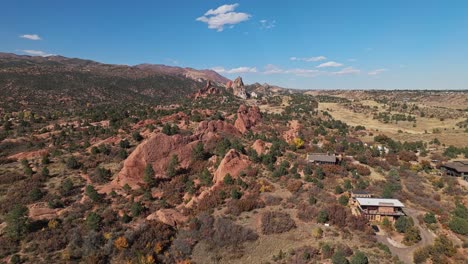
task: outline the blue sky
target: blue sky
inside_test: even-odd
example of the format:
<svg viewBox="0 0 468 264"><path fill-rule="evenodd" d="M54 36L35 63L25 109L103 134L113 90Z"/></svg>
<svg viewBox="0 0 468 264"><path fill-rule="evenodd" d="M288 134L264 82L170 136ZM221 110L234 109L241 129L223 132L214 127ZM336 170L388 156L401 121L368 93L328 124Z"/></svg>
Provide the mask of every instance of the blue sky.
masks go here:
<svg viewBox="0 0 468 264"><path fill-rule="evenodd" d="M135 65L141 63L164 64L202 69L213 68L230 79L241 75L246 83L265 82L286 87L308 89L468 89L468 1L435 1L425 0L359 1L355 0L297 1L248 0L244 1L155 1L112 1L14 0L1 3L0 30L0 51L22 54L47 55L51 54L90 59L107 63Z"/></svg>

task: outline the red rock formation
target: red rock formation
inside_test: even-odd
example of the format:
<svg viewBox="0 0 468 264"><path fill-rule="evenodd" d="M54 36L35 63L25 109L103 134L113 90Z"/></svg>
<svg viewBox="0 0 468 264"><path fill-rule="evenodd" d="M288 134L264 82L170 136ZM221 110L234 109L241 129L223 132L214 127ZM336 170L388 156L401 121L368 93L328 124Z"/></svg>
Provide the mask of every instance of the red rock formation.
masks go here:
<svg viewBox="0 0 468 264"><path fill-rule="evenodd" d="M246 133L249 129L257 124L261 121L261 114L259 108L255 106L248 108L244 105L241 105L238 110L237 113L237 118L235 122L235 126L242 134Z"/></svg>
<svg viewBox="0 0 468 264"><path fill-rule="evenodd" d="M219 89L213 86L212 85L211 81L208 80L206 86L203 88L198 90L193 96L196 99L201 97L203 98L208 96L209 95L220 94L221 92Z"/></svg>
<svg viewBox="0 0 468 264"><path fill-rule="evenodd" d="M215 185L220 184L223 180L226 174L230 174L233 178L237 178L241 171L245 170L251 163L248 158L248 157L239 153L236 150L232 149L228 151L228 152L220 163L220 164L214 174L213 183L214 181Z"/></svg>
<svg viewBox="0 0 468 264"><path fill-rule="evenodd" d="M162 133L157 133L141 143L130 155L125 161L122 169L114 181L121 186L128 184L133 188L138 188L139 184L143 183L144 170L147 164L151 164L155 172L155 177L164 178L167 165L172 155L177 154L181 168L186 168L190 165L192 149L199 141L197 136L186 136L184 137L180 135L168 136Z"/></svg>
<svg viewBox="0 0 468 264"><path fill-rule="evenodd" d="M285 141L291 144L293 142L294 138L299 137L299 133L301 128L301 126L298 120L291 120L288 125L290 129L283 134L283 139L284 137Z"/></svg>
<svg viewBox="0 0 468 264"><path fill-rule="evenodd" d="M52 209L44 202L38 202L40 203L33 204L28 206L28 209L29 215L27 216L33 220L48 220L56 218L58 214L59 210L60 209Z"/></svg>
<svg viewBox="0 0 468 264"><path fill-rule="evenodd" d="M186 114L182 112L179 112L174 114L162 117L161 120L162 123L171 122L182 120L189 120L189 118Z"/></svg>
<svg viewBox="0 0 468 264"><path fill-rule="evenodd" d="M239 136L240 134L238 130L232 125L226 122L219 120L212 120L210 121L204 121L200 122L196 130L195 129L195 134L200 135L200 138L204 141L208 141L216 136L221 137L225 135Z"/></svg>
<svg viewBox="0 0 468 264"><path fill-rule="evenodd" d="M234 95L243 99L247 99L247 96L243 81L241 77L237 77L231 84L228 88L232 88L233 92Z"/></svg>
<svg viewBox="0 0 468 264"><path fill-rule="evenodd" d="M41 157L47 154L48 152L47 148L42 150L33 151L27 152L21 152L7 157L10 159L14 160L14 159L18 160L36 158Z"/></svg>
<svg viewBox="0 0 468 264"><path fill-rule="evenodd" d="M182 224L187 221L187 217L178 211L174 209L161 209L151 214L145 219L150 220L158 220L161 222L169 225L175 227Z"/></svg>
<svg viewBox="0 0 468 264"><path fill-rule="evenodd" d="M265 142L259 139L258 139L253 143L252 147L257 153L258 155L265 154L267 153L272 144L268 142Z"/></svg>

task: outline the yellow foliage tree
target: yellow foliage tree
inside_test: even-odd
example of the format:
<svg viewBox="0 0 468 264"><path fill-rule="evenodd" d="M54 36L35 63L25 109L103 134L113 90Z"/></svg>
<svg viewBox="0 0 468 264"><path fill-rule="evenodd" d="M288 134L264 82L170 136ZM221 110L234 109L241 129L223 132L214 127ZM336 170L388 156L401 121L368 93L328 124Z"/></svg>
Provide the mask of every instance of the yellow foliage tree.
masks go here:
<svg viewBox="0 0 468 264"><path fill-rule="evenodd" d="M126 238L122 236L118 237L114 242L114 246L119 250L122 250L128 247L128 242Z"/></svg>
<svg viewBox="0 0 468 264"><path fill-rule="evenodd" d="M53 219L49 221L48 224L49 229L53 229L57 228L57 227L59 223L56 219Z"/></svg>
<svg viewBox="0 0 468 264"><path fill-rule="evenodd" d="M300 139L302 138L297 137L293 139L293 143L297 149L299 149L303 147L304 145L304 140Z"/></svg>
<svg viewBox="0 0 468 264"><path fill-rule="evenodd" d="M161 243L159 242L155 245L154 250L154 252L157 254L161 253L163 249L163 247Z"/></svg>

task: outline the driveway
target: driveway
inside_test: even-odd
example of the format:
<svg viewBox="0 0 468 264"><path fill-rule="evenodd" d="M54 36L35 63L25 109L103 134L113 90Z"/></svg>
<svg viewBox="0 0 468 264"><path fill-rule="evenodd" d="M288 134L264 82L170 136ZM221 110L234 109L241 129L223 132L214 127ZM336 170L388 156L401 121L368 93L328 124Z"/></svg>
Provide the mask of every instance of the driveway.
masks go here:
<svg viewBox="0 0 468 264"><path fill-rule="evenodd" d="M421 241L414 245L410 246L399 245L395 241L391 241L387 235L381 233L376 235L378 241L388 246L392 254L397 255L401 261L408 264L413 263L413 253L417 248L433 244L436 236L430 231L426 227L421 226L416 216L425 212L414 209L408 208L403 209L407 215L413 218L416 227L418 227L420 231Z"/></svg>

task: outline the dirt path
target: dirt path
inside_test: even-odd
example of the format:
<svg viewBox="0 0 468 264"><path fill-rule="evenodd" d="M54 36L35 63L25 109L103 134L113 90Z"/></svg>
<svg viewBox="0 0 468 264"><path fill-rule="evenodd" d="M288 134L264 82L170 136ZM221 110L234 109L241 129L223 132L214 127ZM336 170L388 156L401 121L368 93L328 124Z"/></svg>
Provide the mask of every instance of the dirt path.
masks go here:
<svg viewBox="0 0 468 264"><path fill-rule="evenodd" d="M385 235L377 235L377 240L382 243L388 246L392 254L397 255L402 262L407 263L413 263L413 253L417 248L433 244L436 236L432 232L425 228L421 226L416 216L423 212L415 209L406 208L404 211L409 216L413 218L416 227L418 227L420 231L421 241L416 244L412 246L398 246Z"/></svg>

